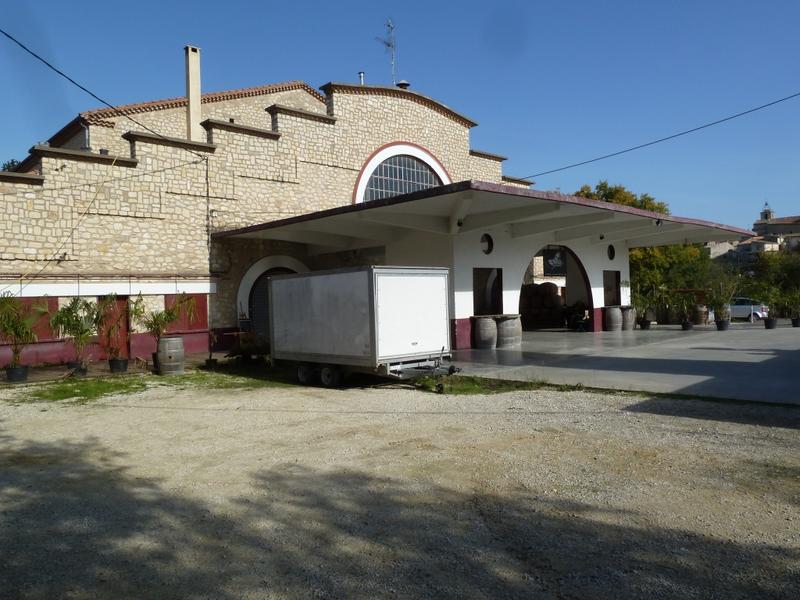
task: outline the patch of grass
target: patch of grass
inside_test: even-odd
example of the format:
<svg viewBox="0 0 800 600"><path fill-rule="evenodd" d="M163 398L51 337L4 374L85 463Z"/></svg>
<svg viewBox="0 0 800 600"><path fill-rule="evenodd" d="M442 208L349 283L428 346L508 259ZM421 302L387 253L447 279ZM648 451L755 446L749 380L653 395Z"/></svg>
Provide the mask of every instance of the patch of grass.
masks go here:
<svg viewBox="0 0 800 600"><path fill-rule="evenodd" d="M254 362L249 364L224 363L214 370L199 370L176 376L124 375L108 377L64 380L33 385L26 389L23 394L16 397L13 401L68 401L72 403L83 404L106 396L137 393L150 388L171 387L178 389L204 389L209 390L275 388L293 386L292 374L284 370L270 369L266 364Z"/></svg>
<svg viewBox="0 0 800 600"><path fill-rule="evenodd" d="M268 371L264 373L246 374L237 374L216 370L212 371L203 370L182 375L156 378L153 382L153 386L169 386L181 389L199 388L206 389L248 389L289 387L293 385L288 378L282 372Z"/></svg>
<svg viewBox="0 0 800 600"><path fill-rule="evenodd" d="M146 389L147 385L143 377L118 377L83 379L79 379L42 384L30 390L30 399L48 401L59 401L70 400L76 403L85 403L108 395L137 393Z"/></svg>
<svg viewBox="0 0 800 600"><path fill-rule="evenodd" d="M503 380L461 375L451 375L438 378L429 377L415 381L415 387L425 391L457 395L497 394L515 391L525 391L538 390L547 386L546 382L537 380L529 381L517 381Z"/></svg>

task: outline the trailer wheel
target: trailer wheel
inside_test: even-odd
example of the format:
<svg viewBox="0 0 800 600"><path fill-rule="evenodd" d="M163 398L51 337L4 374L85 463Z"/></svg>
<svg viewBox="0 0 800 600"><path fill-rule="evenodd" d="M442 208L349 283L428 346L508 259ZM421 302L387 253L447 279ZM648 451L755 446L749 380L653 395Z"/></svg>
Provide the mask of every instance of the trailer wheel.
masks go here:
<svg viewBox="0 0 800 600"><path fill-rule="evenodd" d="M316 371L310 364L302 363L297 366L296 374L298 382L302 385L313 385L316 381Z"/></svg>
<svg viewBox="0 0 800 600"><path fill-rule="evenodd" d="M327 388L332 388L341 387L343 380L343 373L340 367L330 365L324 365L320 371L320 380L323 386Z"/></svg>

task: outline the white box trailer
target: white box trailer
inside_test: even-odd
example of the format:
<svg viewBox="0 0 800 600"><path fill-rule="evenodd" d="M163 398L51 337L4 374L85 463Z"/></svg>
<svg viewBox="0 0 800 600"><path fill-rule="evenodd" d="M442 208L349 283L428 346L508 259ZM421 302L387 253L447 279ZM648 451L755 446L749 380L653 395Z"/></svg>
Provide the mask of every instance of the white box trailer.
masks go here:
<svg viewBox="0 0 800 600"><path fill-rule="evenodd" d="M270 344L272 361L291 361L297 365L298 380L306 384L318 378L327 386L338 385L347 372L358 371L399 378L411 377L425 370L437 367L441 358L450 354L449 315L449 271L445 268L370 266L276 276L269 281Z"/></svg>

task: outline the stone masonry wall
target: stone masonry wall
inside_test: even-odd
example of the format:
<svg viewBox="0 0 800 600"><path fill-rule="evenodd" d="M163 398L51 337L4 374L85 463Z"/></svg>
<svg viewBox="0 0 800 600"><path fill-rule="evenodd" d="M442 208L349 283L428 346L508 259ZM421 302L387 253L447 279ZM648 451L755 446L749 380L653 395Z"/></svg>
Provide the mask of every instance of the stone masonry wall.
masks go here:
<svg viewBox="0 0 800 600"><path fill-rule="evenodd" d="M297 90L202 105L203 117L279 132L281 137L211 126L207 138L216 148L189 148L153 141L122 139L124 132L142 129L124 118L116 118L114 127L90 126L92 151L107 147L112 155L137 159L135 167L64 156L41 156L43 186L0 179L0 279L39 272L38 281L57 276L174 276L218 279L216 297L210 303L212 324L236 321L235 295L241 275L258 259L275 251L302 257L302 246L272 242L233 245L229 242L210 244L209 233L350 204L359 171L377 148L392 142L409 142L424 147L441 162L453 181L472 179L502 183L500 162L469 154L469 128L461 121L407 98L335 91L327 106L305 91ZM185 139L185 111L181 108L136 114L133 118L165 136ZM222 248L243 250L224 273L215 262L223 256ZM265 109L275 103L314 113L310 115L279 111L268 114ZM66 143L73 150L82 145L82 134ZM335 123L326 117L332 107Z"/></svg>

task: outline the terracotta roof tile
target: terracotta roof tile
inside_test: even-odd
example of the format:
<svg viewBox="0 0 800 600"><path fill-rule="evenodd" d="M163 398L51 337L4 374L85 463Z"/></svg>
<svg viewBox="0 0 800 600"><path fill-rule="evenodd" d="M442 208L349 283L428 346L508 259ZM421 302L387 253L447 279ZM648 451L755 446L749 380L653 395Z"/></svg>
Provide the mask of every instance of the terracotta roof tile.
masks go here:
<svg viewBox="0 0 800 600"><path fill-rule="evenodd" d="M91 124L103 126L113 126L113 122L108 120L117 116L183 107L187 105L186 97L172 98L118 106L116 109L104 108L79 113L81 117ZM294 80L285 82L232 90L202 94L202 103L210 103L293 90L302 90L306 91L320 101L324 101L324 97L320 93L303 82Z"/></svg>

